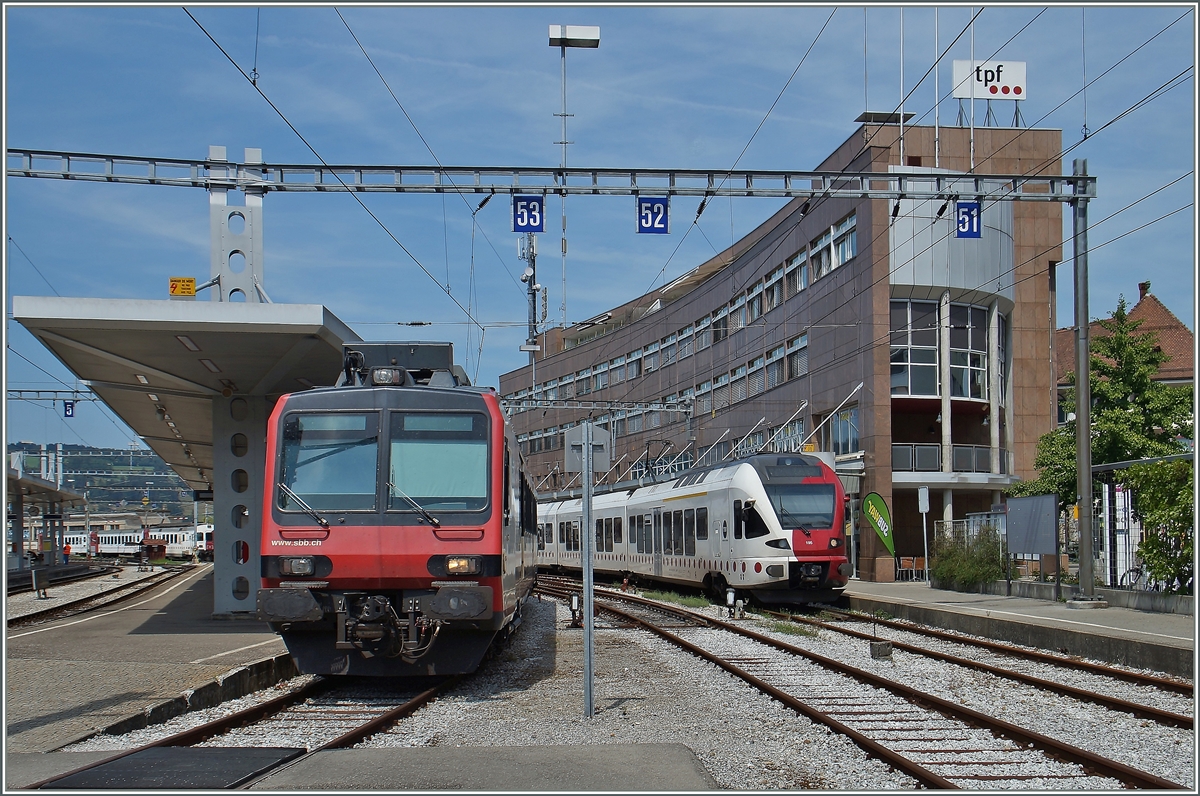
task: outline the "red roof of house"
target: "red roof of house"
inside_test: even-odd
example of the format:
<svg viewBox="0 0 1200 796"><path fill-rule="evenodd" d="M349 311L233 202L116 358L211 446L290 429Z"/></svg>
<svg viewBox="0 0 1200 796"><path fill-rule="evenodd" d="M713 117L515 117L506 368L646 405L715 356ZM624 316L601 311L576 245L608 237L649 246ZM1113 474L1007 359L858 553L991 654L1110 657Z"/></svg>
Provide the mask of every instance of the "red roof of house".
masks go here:
<svg viewBox="0 0 1200 796"><path fill-rule="evenodd" d="M1194 333L1184 324L1149 291L1150 282L1139 283L1140 300L1128 313L1130 319L1143 321L1137 333L1155 332L1158 337L1158 347L1170 358L1159 367L1157 381L1188 382L1194 380ZM1057 379L1059 384L1066 384L1066 374L1075 370L1075 332L1073 328L1063 328L1055 331L1055 343ZM1097 322L1092 322L1089 333L1093 336L1108 334Z"/></svg>

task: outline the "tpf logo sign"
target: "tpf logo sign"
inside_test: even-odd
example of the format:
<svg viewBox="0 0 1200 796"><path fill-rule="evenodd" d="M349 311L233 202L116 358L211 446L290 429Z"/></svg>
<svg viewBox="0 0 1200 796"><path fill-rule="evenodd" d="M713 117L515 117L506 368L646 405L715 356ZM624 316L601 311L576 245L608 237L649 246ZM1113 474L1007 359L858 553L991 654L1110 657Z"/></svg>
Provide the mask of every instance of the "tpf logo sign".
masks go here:
<svg viewBox="0 0 1200 796"><path fill-rule="evenodd" d="M960 99L1004 99L1023 100L1027 98L1026 70L1026 62L1006 62L994 61L978 62L954 60L953 65L953 97Z"/></svg>

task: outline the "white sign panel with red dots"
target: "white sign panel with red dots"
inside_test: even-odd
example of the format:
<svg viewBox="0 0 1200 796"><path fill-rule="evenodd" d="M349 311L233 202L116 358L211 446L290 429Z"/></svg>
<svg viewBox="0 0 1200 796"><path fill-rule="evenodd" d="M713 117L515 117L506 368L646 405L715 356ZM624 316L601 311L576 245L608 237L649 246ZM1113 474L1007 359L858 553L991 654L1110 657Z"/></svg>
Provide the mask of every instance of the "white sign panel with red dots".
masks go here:
<svg viewBox="0 0 1200 796"><path fill-rule="evenodd" d="M1003 99L1022 100L1027 99L1026 62L998 61L975 62L964 60L954 60L953 65L953 97L960 99Z"/></svg>

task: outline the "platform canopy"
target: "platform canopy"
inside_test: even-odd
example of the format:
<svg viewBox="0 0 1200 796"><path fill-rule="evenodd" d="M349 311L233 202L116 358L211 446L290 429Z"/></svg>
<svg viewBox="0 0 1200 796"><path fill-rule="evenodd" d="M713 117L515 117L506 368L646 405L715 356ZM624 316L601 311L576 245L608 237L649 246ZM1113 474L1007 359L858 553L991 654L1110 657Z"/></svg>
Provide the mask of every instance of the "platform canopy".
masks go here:
<svg viewBox="0 0 1200 796"><path fill-rule="evenodd" d="M225 395L275 396L334 383L342 368L342 343L360 340L359 336L322 305L13 296L13 317L34 335L195 490L212 490L213 446L212 398Z"/></svg>

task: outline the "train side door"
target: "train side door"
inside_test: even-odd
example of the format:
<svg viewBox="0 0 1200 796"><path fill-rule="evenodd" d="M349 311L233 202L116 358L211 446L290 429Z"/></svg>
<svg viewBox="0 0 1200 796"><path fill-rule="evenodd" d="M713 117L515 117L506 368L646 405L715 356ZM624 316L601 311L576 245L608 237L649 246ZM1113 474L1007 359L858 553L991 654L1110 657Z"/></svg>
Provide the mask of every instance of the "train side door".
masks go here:
<svg viewBox="0 0 1200 796"><path fill-rule="evenodd" d="M655 576L662 577L663 567L663 549L662 532L661 509L655 508L653 511L653 571Z"/></svg>

